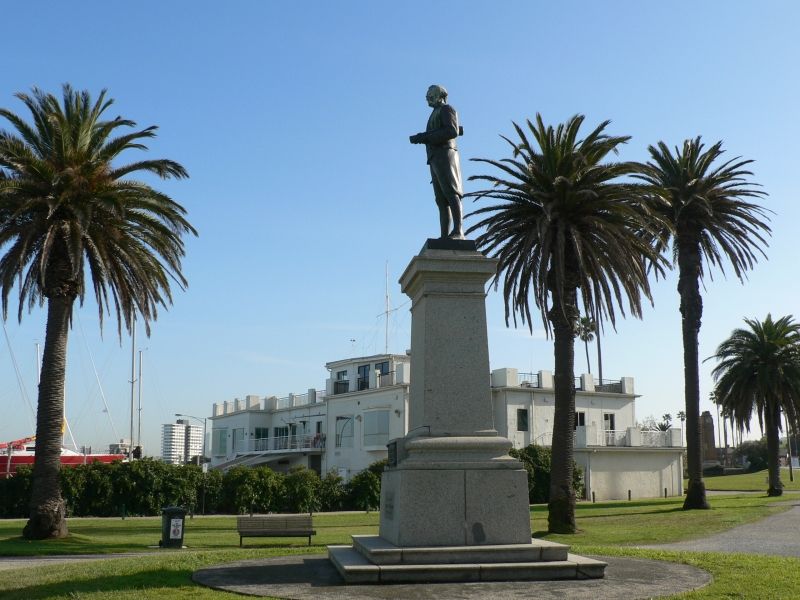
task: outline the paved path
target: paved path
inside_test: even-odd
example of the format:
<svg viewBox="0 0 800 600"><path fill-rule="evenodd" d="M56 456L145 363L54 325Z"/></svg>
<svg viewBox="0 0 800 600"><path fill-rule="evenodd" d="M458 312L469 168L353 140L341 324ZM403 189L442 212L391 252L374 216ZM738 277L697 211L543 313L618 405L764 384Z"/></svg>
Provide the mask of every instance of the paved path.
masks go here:
<svg viewBox="0 0 800 600"><path fill-rule="evenodd" d="M0 556L0 570L7 570L28 567L39 567L54 564L110 559L144 556L153 553L118 553L116 554L98 554L76 555L29 556L16 556L12 557Z"/></svg>
<svg viewBox="0 0 800 600"><path fill-rule="evenodd" d="M800 507L800 501L791 498L792 508L785 512L767 517L756 522L739 526L729 530L704 538L667 544L643 546L641 547L669 550L732 552L800 557Z"/></svg>
<svg viewBox="0 0 800 600"><path fill-rule="evenodd" d="M539 600L610 600L614 599L639 600L688 591L709 584L712 578L708 573L692 566L662 561L614 557L594 557L608 562L605 579L548 581L371 585L344 585L334 566L324 555L296 555L263 559L244 560L197 570L192 577L193 581L213 588L246 595L275 597L294 600L486 600L528 600L533 597Z"/></svg>
<svg viewBox="0 0 800 600"><path fill-rule="evenodd" d="M297 555L267 559L247 560L200 570L193 577L196 582L220 589L257 596L267 595L311 600L372 598L405 599L492 598L496 600L529 598L532 591L538 598L571 598L578 599L625 598L629 600L679 592L700 587L710 582L709 574L687 565L639 559L598 557L609 563L605 579L576 582L566 581L515 583L445 584L423 586L342 586L335 571L324 556ZM793 505L788 511L702 539L641 547L670 550L735 552L800 557L800 499L787 499ZM0 570L45 566L49 564L142 556L150 553L122 553L118 554L18 557L0 557Z"/></svg>

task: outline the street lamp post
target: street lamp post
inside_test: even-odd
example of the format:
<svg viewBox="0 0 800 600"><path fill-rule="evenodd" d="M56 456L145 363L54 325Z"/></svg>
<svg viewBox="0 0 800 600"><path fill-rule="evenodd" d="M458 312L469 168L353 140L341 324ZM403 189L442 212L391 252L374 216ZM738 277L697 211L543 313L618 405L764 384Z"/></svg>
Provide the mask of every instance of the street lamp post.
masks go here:
<svg viewBox="0 0 800 600"><path fill-rule="evenodd" d="M203 423L202 457L202 461L205 462L206 446L207 418L203 418L201 419L195 416L186 414L175 413L175 417L187 417ZM205 515L205 493L206 485L204 480L202 487L201 506L201 514ZM198 456L198 466L201 466L201 458Z"/></svg>

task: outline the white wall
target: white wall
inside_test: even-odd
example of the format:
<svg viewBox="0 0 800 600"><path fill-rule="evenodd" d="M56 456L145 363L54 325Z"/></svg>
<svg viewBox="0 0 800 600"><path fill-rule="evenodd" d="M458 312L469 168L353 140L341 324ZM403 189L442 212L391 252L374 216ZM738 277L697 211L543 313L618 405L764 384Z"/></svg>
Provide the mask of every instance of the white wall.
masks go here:
<svg viewBox="0 0 800 600"><path fill-rule="evenodd" d="M385 445L375 446L364 446L364 414L372 410L389 410L389 440L405 435L408 387L404 386L376 389L354 394L344 394L328 397L327 431L329 432L322 464L323 472L336 471L348 478L367 467L372 463L387 458L387 451ZM336 433L335 429L336 417L353 416L353 447L335 447Z"/></svg>
<svg viewBox="0 0 800 600"><path fill-rule="evenodd" d="M632 499L663 497L665 487L669 496L679 496L683 494L682 464L682 449L658 449L624 448L575 449L575 462L584 469L586 480L586 499L591 499L594 491L596 500L628 500L628 490L632 490Z"/></svg>
<svg viewBox="0 0 800 600"><path fill-rule="evenodd" d="M541 445L550 445L554 413L554 393L553 389L515 387L505 387L492 389L493 414L496 428L499 434L510 439L515 447L520 448L536 442ZM594 424L597 431L602 431L604 420L603 413L614 413L614 429L622 431L635 425L635 399L631 396L622 397L597 393L588 393L576 392L576 411L586 413L586 426ZM529 431L523 432L517 430L517 409L528 409ZM496 371L494 377L499 379Z"/></svg>

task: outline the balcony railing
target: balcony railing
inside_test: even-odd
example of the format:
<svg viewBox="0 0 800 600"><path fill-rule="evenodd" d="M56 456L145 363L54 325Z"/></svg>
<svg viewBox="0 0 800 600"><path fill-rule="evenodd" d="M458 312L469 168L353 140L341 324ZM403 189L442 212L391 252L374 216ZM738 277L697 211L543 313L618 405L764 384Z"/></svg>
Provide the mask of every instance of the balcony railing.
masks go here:
<svg viewBox="0 0 800 600"><path fill-rule="evenodd" d="M604 380L598 380L595 384L595 392L616 393L622 393L622 384L620 381L608 380L602 379Z"/></svg>
<svg viewBox="0 0 800 600"><path fill-rule="evenodd" d="M307 405L310 401L309 392L299 394L293 394L289 396L277 399L276 408L277 410Z"/></svg>
<svg viewBox="0 0 800 600"><path fill-rule="evenodd" d="M602 433L605 446L629 446L628 436L626 430L619 431L611 430L604 430Z"/></svg>
<svg viewBox="0 0 800 600"><path fill-rule="evenodd" d="M577 426L575 433L575 446L580 448L589 447L639 447L662 448L682 448L680 430L660 431L639 431L633 428L622 430L600 430L594 427ZM530 443L541 446L552 446L552 431L546 431L534 437Z"/></svg>
<svg viewBox="0 0 800 600"><path fill-rule="evenodd" d="M364 377L357 377L351 390L350 380L338 380L333 382L333 391L334 395L347 393L357 391L362 391L370 389L370 382L368 378ZM376 387L381 388L396 385L395 371L391 371L383 374L376 375Z"/></svg>
<svg viewBox="0 0 800 600"><path fill-rule="evenodd" d="M321 433L319 434L311 434L282 436L267 438L260 438L249 440L248 450L252 452L277 452L289 450L300 450L325 449L326 435Z"/></svg>
<svg viewBox="0 0 800 600"><path fill-rule="evenodd" d="M395 385L395 371L390 371L390 372L379 374L377 380L377 384L379 388Z"/></svg>
<svg viewBox="0 0 800 600"><path fill-rule="evenodd" d="M652 447L664 447L668 446L668 441L667 432L663 431L641 431L640 436L641 442L641 446Z"/></svg>
<svg viewBox="0 0 800 600"><path fill-rule="evenodd" d="M541 385L538 373L527 373L522 372L518 373L519 383L520 387L536 388L540 388Z"/></svg>

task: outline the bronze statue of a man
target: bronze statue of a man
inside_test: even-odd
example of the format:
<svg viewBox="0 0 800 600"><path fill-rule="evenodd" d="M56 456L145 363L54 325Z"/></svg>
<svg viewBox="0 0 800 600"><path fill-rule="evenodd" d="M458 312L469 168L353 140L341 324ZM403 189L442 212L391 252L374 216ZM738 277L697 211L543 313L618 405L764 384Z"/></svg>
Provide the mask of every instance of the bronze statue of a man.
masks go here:
<svg viewBox="0 0 800 600"><path fill-rule="evenodd" d="M447 90L439 85L433 85L428 88L426 96L427 103L433 109L427 123L426 131L410 136L410 142L414 144L426 144L427 162L430 168L436 203L439 209L440 216L441 238L464 239L461 201L463 190L459 158L455 138L462 133L455 109L447 103Z"/></svg>

